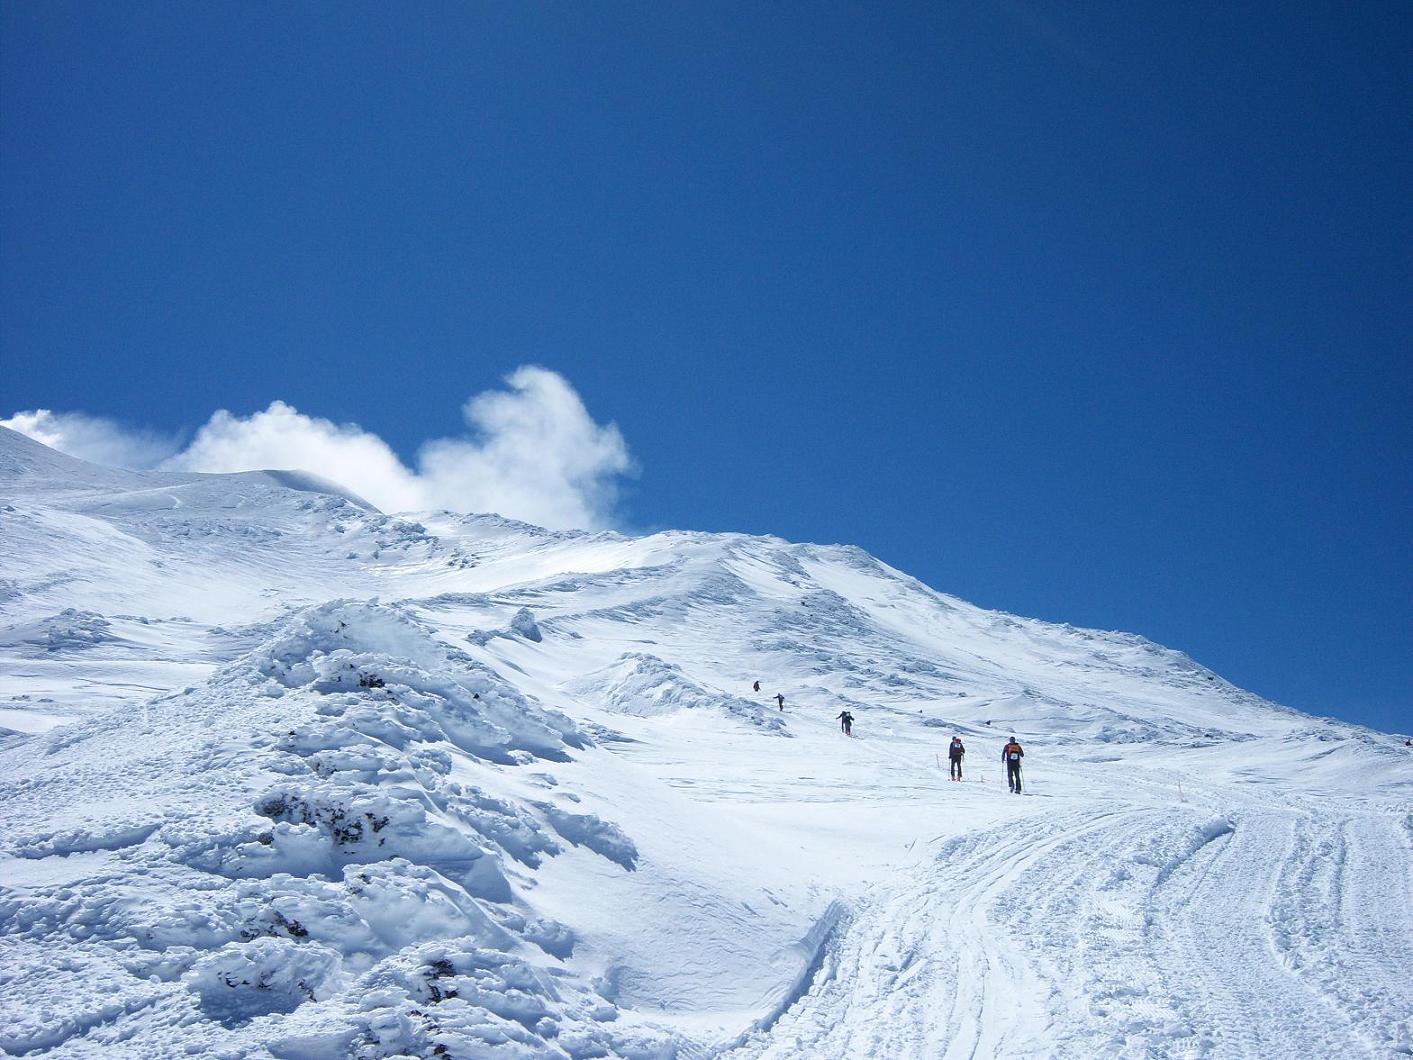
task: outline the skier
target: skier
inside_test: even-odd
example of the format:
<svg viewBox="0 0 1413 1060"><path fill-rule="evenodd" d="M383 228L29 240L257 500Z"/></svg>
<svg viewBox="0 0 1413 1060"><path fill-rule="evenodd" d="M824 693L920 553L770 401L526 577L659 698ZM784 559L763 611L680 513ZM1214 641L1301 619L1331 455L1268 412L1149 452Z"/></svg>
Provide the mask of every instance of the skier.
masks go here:
<svg viewBox="0 0 1413 1060"><path fill-rule="evenodd" d="M957 781L962 780L962 760L965 754L965 749L960 736L954 736L949 747L950 779Z"/></svg>
<svg viewBox="0 0 1413 1060"><path fill-rule="evenodd" d="M776 699L777 699L779 710L783 712L783 707L785 698L783 694L777 693Z"/></svg>
<svg viewBox="0 0 1413 1060"><path fill-rule="evenodd" d="M841 721L841 729L845 735L852 735L851 731L853 720L853 715L847 710L843 710L837 719Z"/></svg>
<svg viewBox="0 0 1413 1060"><path fill-rule="evenodd" d="M1014 793L1021 794L1021 762L1024 752L1013 734L1002 752L1002 760L1005 766L1009 788Z"/></svg>
<svg viewBox="0 0 1413 1060"><path fill-rule="evenodd" d="M758 693L761 689L759 680L756 680L753 685L753 691Z"/></svg>

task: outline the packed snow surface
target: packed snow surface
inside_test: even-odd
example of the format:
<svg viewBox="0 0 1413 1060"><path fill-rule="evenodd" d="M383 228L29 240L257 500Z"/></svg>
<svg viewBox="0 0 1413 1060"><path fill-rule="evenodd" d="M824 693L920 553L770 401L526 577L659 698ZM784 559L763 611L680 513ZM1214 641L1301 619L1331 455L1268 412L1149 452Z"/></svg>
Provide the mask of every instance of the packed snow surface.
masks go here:
<svg viewBox="0 0 1413 1060"><path fill-rule="evenodd" d="M493 516L384 516L343 487L295 473L207 475L120 472L77 462L0 428L0 1054L13 1057L477 1058L1384 1057L1413 1054L1413 761L1403 739L1277 707L1144 638L1017 619L940 594L856 549L725 534L560 534ZM1013 733L1025 748L1022 795L1006 790L999 749ZM953 734L966 741L963 781L949 781L945 749Z"/></svg>

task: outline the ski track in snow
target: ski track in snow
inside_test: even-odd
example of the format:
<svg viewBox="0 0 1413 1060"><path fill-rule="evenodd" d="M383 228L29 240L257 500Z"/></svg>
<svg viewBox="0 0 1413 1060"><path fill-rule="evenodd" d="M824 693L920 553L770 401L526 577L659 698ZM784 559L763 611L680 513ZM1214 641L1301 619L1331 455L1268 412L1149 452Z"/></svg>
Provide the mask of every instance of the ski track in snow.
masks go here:
<svg viewBox="0 0 1413 1060"><path fill-rule="evenodd" d="M1413 975L1405 974L1413 965L1413 943L1407 930L1399 929L1413 905L1413 882L1409 879L1408 818L1379 814L1364 814L1333 821L1312 816L1294 822L1294 837L1280 869L1272 915L1275 947L1285 966L1305 984L1314 984L1342 1014L1373 1056L1413 1054Z"/></svg>
<svg viewBox="0 0 1413 1060"><path fill-rule="evenodd" d="M1018 619L941 595L855 549L731 535L555 533L492 516L387 517L331 487L286 472L215 476L120 473L70 460L0 430L0 797L0 1056L306 1058L897 1060L1396 1057L1413 1055L1413 758L1387 736L1272 705L1144 638ZM1027 746L1025 796L1008 795L996 756L1011 731ZM940 753L954 731L968 742L965 782L949 783ZM838 732L839 710L855 714L855 739Z"/></svg>
<svg viewBox="0 0 1413 1060"><path fill-rule="evenodd" d="M1327 823L1308 813L1255 813L1234 824L1152 808L1026 819L953 841L885 894L866 899L829 937L810 987L790 1009L723 1055L730 1060L782 1060L789 1057L1108 1057L1397 1056L1413 1052L1413 943L1398 926L1410 910L1406 822L1373 815L1352 816L1325 835L1310 830Z"/></svg>

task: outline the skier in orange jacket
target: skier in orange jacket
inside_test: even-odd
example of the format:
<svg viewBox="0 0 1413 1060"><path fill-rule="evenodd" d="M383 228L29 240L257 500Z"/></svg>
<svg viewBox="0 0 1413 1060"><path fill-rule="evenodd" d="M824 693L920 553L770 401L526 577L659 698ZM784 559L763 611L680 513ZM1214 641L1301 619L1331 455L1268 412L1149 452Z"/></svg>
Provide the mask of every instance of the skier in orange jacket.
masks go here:
<svg viewBox="0 0 1413 1060"><path fill-rule="evenodd" d="M1021 793L1021 761L1025 753L1013 734L1002 752L1002 760L1005 766L1008 784L1012 793Z"/></svg>

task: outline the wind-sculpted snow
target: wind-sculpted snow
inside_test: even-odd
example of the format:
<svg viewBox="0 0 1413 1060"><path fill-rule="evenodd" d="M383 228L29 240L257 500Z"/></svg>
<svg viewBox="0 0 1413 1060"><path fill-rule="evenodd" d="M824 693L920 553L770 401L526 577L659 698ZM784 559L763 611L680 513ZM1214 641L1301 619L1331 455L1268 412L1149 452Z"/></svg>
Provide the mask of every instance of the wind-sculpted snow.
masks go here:
<svg viewBox="0 0 1413 1060"><path fill-rule="evenodd" d="M22 654L51 653L83 650L114 639L111 622L103 616L90 611L82 611L70 608L58 614L0 628L0 648L15 648Z"/></svg>
<svg viewBox="0 0 1413 1060"><path fill-rule="evenodd" d="M821 1060L988 1057L1384 1057L1413 1055L1413 937L1402 927L1413 899L1413 752L1398 738L1284 709L1234 687L1186 656L1131 634L1073 628L989 611L935 591L859 550L729 534L553 532L494 516L384 515L357 501L357 492L292 474L186 475L120 472L74 461L0 429L0 1056L273 1058L762 1057ZM998 752L1012 733L1025 745L1023 796L1007 792ZM967 745L961 782L948 781L944 747L955 734Z"/></svg>
<svg viewBox="0 0 1413 1060"><path fill-rule="evenodd" d="M574 681L571 686L578 695L593 699L613 711L643 716L650 716L691 709L720 711L769 732L781 732L784 727L783 720L763 705L729 693L708 691L687 677L681 667L645 652L628 652L609 666Z"/></svg>
<svg viewBox="0 0 1413 1060"><path fill-rule="evenodd" d="M534 705L491 670L465 654L439 642L403 612L373 604L336 602L306 611L268 646L252 654L249 661L259 672L290 688L307 685L324 693L340 693L376 681L383 698L398 703L393 715L418 728L421 739L447 741L478 757L507 762L518 761L517 753L548 758L564 758L565 748L581 745L574 724L563 714ZM398 687L397 697L385 687L389 683Z"/></svg>
<svg viewBox="0 0 1413 1060"><path fill-rule="evenodd" d="M261 646L194 689L152 702L144 712L41 738L6 762L6 806L21 822L4 837L6 889L0 903L8 986L0 1045L16 1054L58 1046L82 1056L138 1033L136 1014L160 1005L170 1026L140 1028L147 1049L201 1051L218 1039L228 1048L280 1051L279 1041L299 1040L305 1055L395 1056L417 1047L442 1055L555 1056L653 1055L671 1036L649 1030L616 1032L612 1004L560 978L562 961L574 953L574 931L535 911L505 869L511 863L532 869L563 851L562 836L629 870L638 852L610 821L556 806L541 782L515 776L526 767L563 762L587 744L570 720L536 704L470 658L439 643L405 614L375 603L333 602L294 615ZM84 985L112 1002L94 1020L55 1025L42 970L57 961L82 968ZM55 830L23 806L53 805L57 795L82 822ZM69 860L101 853L104 859L70 867Z"/></svg>
<svg viewBox="0 0 1413 1060"><path fill-rule="evenodd" d="M530 642L539 643L543 641L544 635L531 610L522 606L513 616L505 628L488 630L479 629L468 635L466 639L470 643L482 646L497 637L518 637Z"/></svg>

